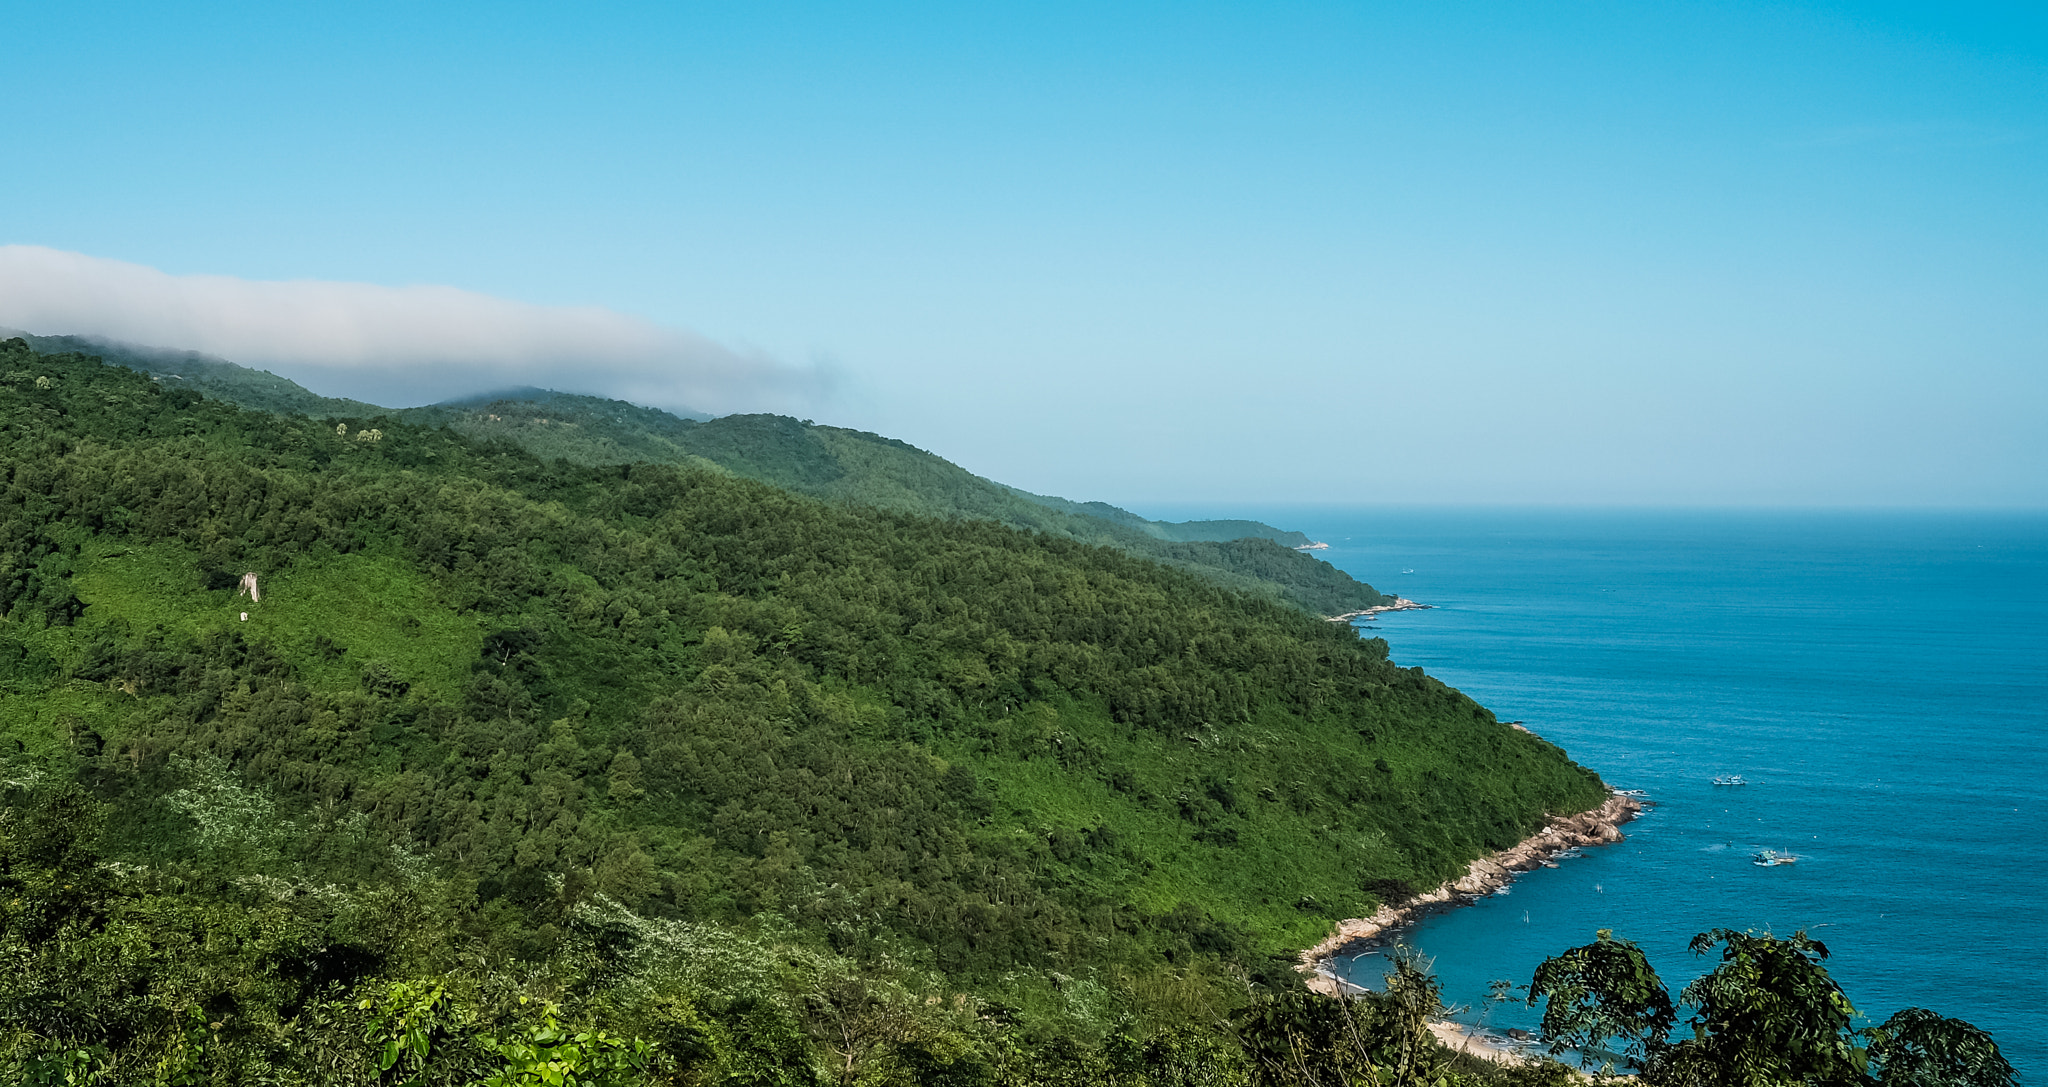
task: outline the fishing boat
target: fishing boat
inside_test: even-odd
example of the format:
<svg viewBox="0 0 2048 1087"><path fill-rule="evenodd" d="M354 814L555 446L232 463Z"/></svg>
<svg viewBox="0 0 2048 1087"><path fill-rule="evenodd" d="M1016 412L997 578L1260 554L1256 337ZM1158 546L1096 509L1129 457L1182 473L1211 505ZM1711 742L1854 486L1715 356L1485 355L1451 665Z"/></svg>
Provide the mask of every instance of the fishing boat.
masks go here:
<svg viewBox="0 0 2048 1087"><path fill-rule="evenodd" d="M1716 776L1711 783L1716 786L1743 786L1748 783L1739 775Z"/></svg>
<svg viewBox="0 0 2048 1087"><path fill-rule="evenodd" d="M1765 849L1753 854L1752 860L1755 865L1767 867L1794 863L1799 858L1789 854L1780 854L1773 850Z"/></svg>

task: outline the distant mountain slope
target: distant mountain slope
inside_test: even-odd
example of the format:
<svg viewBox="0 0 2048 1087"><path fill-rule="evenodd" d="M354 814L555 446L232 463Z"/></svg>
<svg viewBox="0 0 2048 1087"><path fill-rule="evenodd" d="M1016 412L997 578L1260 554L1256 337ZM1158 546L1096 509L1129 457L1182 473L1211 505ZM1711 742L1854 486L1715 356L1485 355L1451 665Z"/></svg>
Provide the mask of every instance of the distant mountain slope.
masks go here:
<svg viewBox="0 0 2048 1087"><path fill-rule="evenodd" d="M163 386L174 384L247 409L355 421L395 418L488 441L503 441L545 459L588 467L640 463L711 467L820 498L921 516L984 519L1095 545L1110 546L1196 572L1227 587L1277 599L1325 616L1358 610L1390 599L1325 562L1291 549L1310 540L1303 534L1247 520L1157 522L1105 503L1036 495L986 479L906 442L865 432L761 413L694 419L617 400L530 388L510 389L419 408L390 409L358 401L319 396L283 377L198 353L64 337L24 337L38 352L81 352L154 375Z"/></svg>
<svg viewBox="0 0 2048 1087"><path fill-rule="evenodd" d="M36 336L0 327L0 339L18 336L40 353L74 352L97 356L107 363L124 366L154 375L166 386L191 388L211 398L222 400L248 409L320 417L332 415L358 416L380 413L388 410L365 402L321 396L275 374L197 352L160 348L75 336Z"/></svg>
<svg viewBox="0 0 2048 1087"><path fill-rule="evenodd" d="M417 408L400 409L390 413L419 425L442 426L470 437L508 442L548 460L561 460L588 467L644 462L709 466L714 463L688 446L686 436L702 421L616 400L535 389L520 389Z"/></svg>
<svg viewBox="0 0 2048 1087"><path fill-rule="evenodd" d="M1177 542L1220 541L1248 538L1269 539L1291 548L1303 546L1312 542L1306 534L1296 531L1279 529L1261 522L1239 519L1193 520L1185 522L1152 521L1123 509L1098 501L1077 503L1063 498L1033 494L1012 488L1021 497L1056 510L1105 520L1131 527L1159 539Z"/></svg>
<svg viewBox="0 0 2048 1087"><path fill-rule="evenodd" d="M899 439L772 415L732 415L700 422L617 401L554 392L544 400L526 398L439 405L394 413L414 423L443 426L468 436L506 441L544 457L589 466L634 462L710 465L816 497L924 516L977 518L1131 552L1196 571L1232 588L1276 597L1317 614L1334 614L1382 603L1388 598L1327 563L1291 549L1309 538L1254 521L1154 522L1109 504L1036 495L983 478Z"/></svg>

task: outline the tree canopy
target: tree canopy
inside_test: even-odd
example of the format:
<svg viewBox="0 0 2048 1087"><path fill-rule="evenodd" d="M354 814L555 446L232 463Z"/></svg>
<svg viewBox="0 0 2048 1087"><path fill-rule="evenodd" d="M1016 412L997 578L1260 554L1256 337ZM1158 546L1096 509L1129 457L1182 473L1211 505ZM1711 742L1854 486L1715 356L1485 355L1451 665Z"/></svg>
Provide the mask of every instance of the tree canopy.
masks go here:
<svg viewBox="0 0 2048 1087"><path fill-rule="evenodd" d="M1857 1012L1823 965L1830 955L1825 945L1800 931L1789 938L1717 928L1696 936L1689 946L1697 956L1721 949L1715 969L1686 986L1680 997L1692 1034L1673 1041L1678 1011L1639 947L1602 930L1594 943L1570 949L1540 965L1530 988L1529 1002L1545 1001L1543 1032L1556 1054L1571 1049L1598 1055L1618 1040L1646 1083L1708 1087L1759 1087L1792 1084L1826 1087L1937 1085L1944 1087L2013 1087L2016 1074L1989 1035L1968 1023L1918 1008L1906 1008L1875 1027L1856 1029Z"/></svg>

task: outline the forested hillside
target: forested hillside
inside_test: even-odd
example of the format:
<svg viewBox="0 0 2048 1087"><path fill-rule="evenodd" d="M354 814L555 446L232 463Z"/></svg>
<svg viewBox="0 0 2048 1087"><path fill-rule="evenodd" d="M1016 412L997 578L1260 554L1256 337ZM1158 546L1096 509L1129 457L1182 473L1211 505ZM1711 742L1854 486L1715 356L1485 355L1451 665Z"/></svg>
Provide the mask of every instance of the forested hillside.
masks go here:
<svg viewBox="0 0 2048 1087"><path fill-rule="evenodd" d="M1108 545L1195 572L1209 581L1240 591L1277 598L1316 614L1338 614L1387 602L1389 598L1321 560L1291 549L1308 537L1251 521L1156 522L1103 503L1075 503L1002 486L897 439L773 415L738 415L697 422L613 401L556 394L544 400L500 400L484 404L414 409L398 414L408 420L441 425L483 440L509 440L542 456L593 466L641 462L719 466L735 474L832 501L930 517L981 519L1086 543Z"/></svg>
<svg viewBox="0 0 2048 1087"><path fill-rule="evenodd" d="M1438 990L1413 961L1400 964L1384 993L1346 1004L1304 994L1291 955L1331 928L1605 795L1595 775L1344 627L1121 551L972 520L926 518L825 502L718 471L675 466L583 467L397 420L251 413L80 355L41 356L16 339L0 346L0 1008L0 1078L47 1084L836 1084L1560 1086L1560 1066L1497 1067L1439 1050L1426 1029ZM1585 1047L1627 1043L1655 1084L2012 1084L2012 1071L1981 1030L1915 1008L1856 1032L1816 942L1717 932L1725 962L1679 998L1697 1009L1693 1039L1669 1042L1675 1006L1637 950L1604 934L1538 971L1552 1036Z"/></svg>
<svg viewBox="0 0 2048 1087"><path fill-rule="evenodd" d="M1286 955L1375 904L1373 888L1436 883L1481 850L1509 845L1551 813L1594 806L1603 793L1593 774L1343 627L1120 551L975 521L923 518L822 502L731 475L676 466L579 467L389 419L315 420L241 411L83 356L38 356L11 340L0 363L0 682L10 781L50 804L86 805L106 826L90 843L126 909L271 910L336 925L394 883L427 887L399 910L428 910L448 942L392 948L359 916L347 984L436 963L560 971L598 910L628 946L659 931L801 949L863 976L996 1002L1030 1034L1099 1039L1121 1015L1141 1030L1222 1013L1256 984L1292 985ZM740 1016L700 979L695 1014ZM135 1014L184 1014L133 992ZM236 595L242 573L258 574L260 602ZM62 798L71 781L104 806Z"/></svg>
<svg viewBox="0 0 2048 1087"><path fill-rule="evenodd" d="M255 410L329 418L377 416L450 429L479 440L509 442L547 461L561 460L588 467L644 463L712 467L820 498L923 516L983 519L1088 543L1104 544L1196 572L1213 583L1287 602L1316 614L1335 615L1386 602L1390 599L1319 559L1293 551L1307 536L1251 521L1156 522L1101 502L1080 503L1030 493L990 481L907 443L869 433L770 415L688 418L619 401L524 388L427 407L395 410L319 396L277 375L191 352L95 343L74 337L24 337L38 351L88 353L156 375L161 383Z"/></svg>
<svg viewBox="0 0 2048 1087"><path fill-rule="evenodd" d="M643 803L558 794L567 814L599 807L623 827L720 824L735 855L761 852L779 831L801 852L808 813L759 775L797 772L789 762L719 780L716 752L678 753L712 734L747 755L824 743L832 760L868 750L893 768L852 788L936 789L922 806L942 813L971 778L1010 794L991 819L1055 839L1110 818L1125 834L1171 847L1236 842L1223 869L1238 869L1243 848L1321 847L1297 836L1335 821L1370 839L1341 867L1420 882L1445 876L1478 848L1509 844L1544 812L1599 799L1590 776L1442 685L1385 662L1385 644L1109 550L978 524L859 512L724 476L662 467L576 470L399 423L376 429L237 412L77 358L9 359L11 507L0 601L24 662L49 658L58 668L39 680L70 709L14 733L40 752L56 750L90 729L108 756L166 754L204 732L318 796L376 794L370 809L436 811L421 841L511 871L516 836L545 863L589 852L573 839L542 845L471 801L491 751L542 748L551 729L577 736L578 759L642 763ZM1367 905L1358 878L1316 864L1254 905L1189 880L1211 854L1196 849L1165 874L1106 850L1085 882L1181 899L1294 938ZM259 701L294 700L264 712L314 720L323 697L342 698L385 740L343 757L277 730L238 735L224 690L206 696L206 675L290 677ZM737 870L700 889L663 882L628 898L721 901L740 893ZM237 603L230 575L256 570L269 591L261 604ZM487 760L452 777L420 776L453 760ZM1328 904L1317 919L1293 920L1303 894ZM656 871L704 866L648 853ZM901 926L930 911L898 906ZM955 772L987 764L1001 779ZM920 934L943 947L955 932Z"/></svg>

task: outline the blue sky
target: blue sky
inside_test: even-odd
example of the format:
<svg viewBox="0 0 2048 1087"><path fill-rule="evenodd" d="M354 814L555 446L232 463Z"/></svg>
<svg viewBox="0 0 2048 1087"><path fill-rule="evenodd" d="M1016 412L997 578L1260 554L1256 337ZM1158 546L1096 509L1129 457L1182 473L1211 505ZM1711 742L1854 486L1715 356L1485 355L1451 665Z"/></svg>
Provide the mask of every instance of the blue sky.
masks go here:
<svg viewBox="0 0 2048 1087"><path fill-rule="evenodd" d="M15 154L0 179L0 241L144 266L172 275L452 288L539 307L601 307L791 374L824 375L802 413L899 437L1027 489L1133 504L1249 501L2048 506L2048 23L2037 10L1948 4L914 5L12 5L0 133ZM700 357L686 352L622 376L576 360L537 363L543 382L680 405ZM335 391L392 403L442 390L291 351L252 361ZM95 289L74 325L129 302ZM444 383L489 383L490 372L449 364Z"/></svg>

